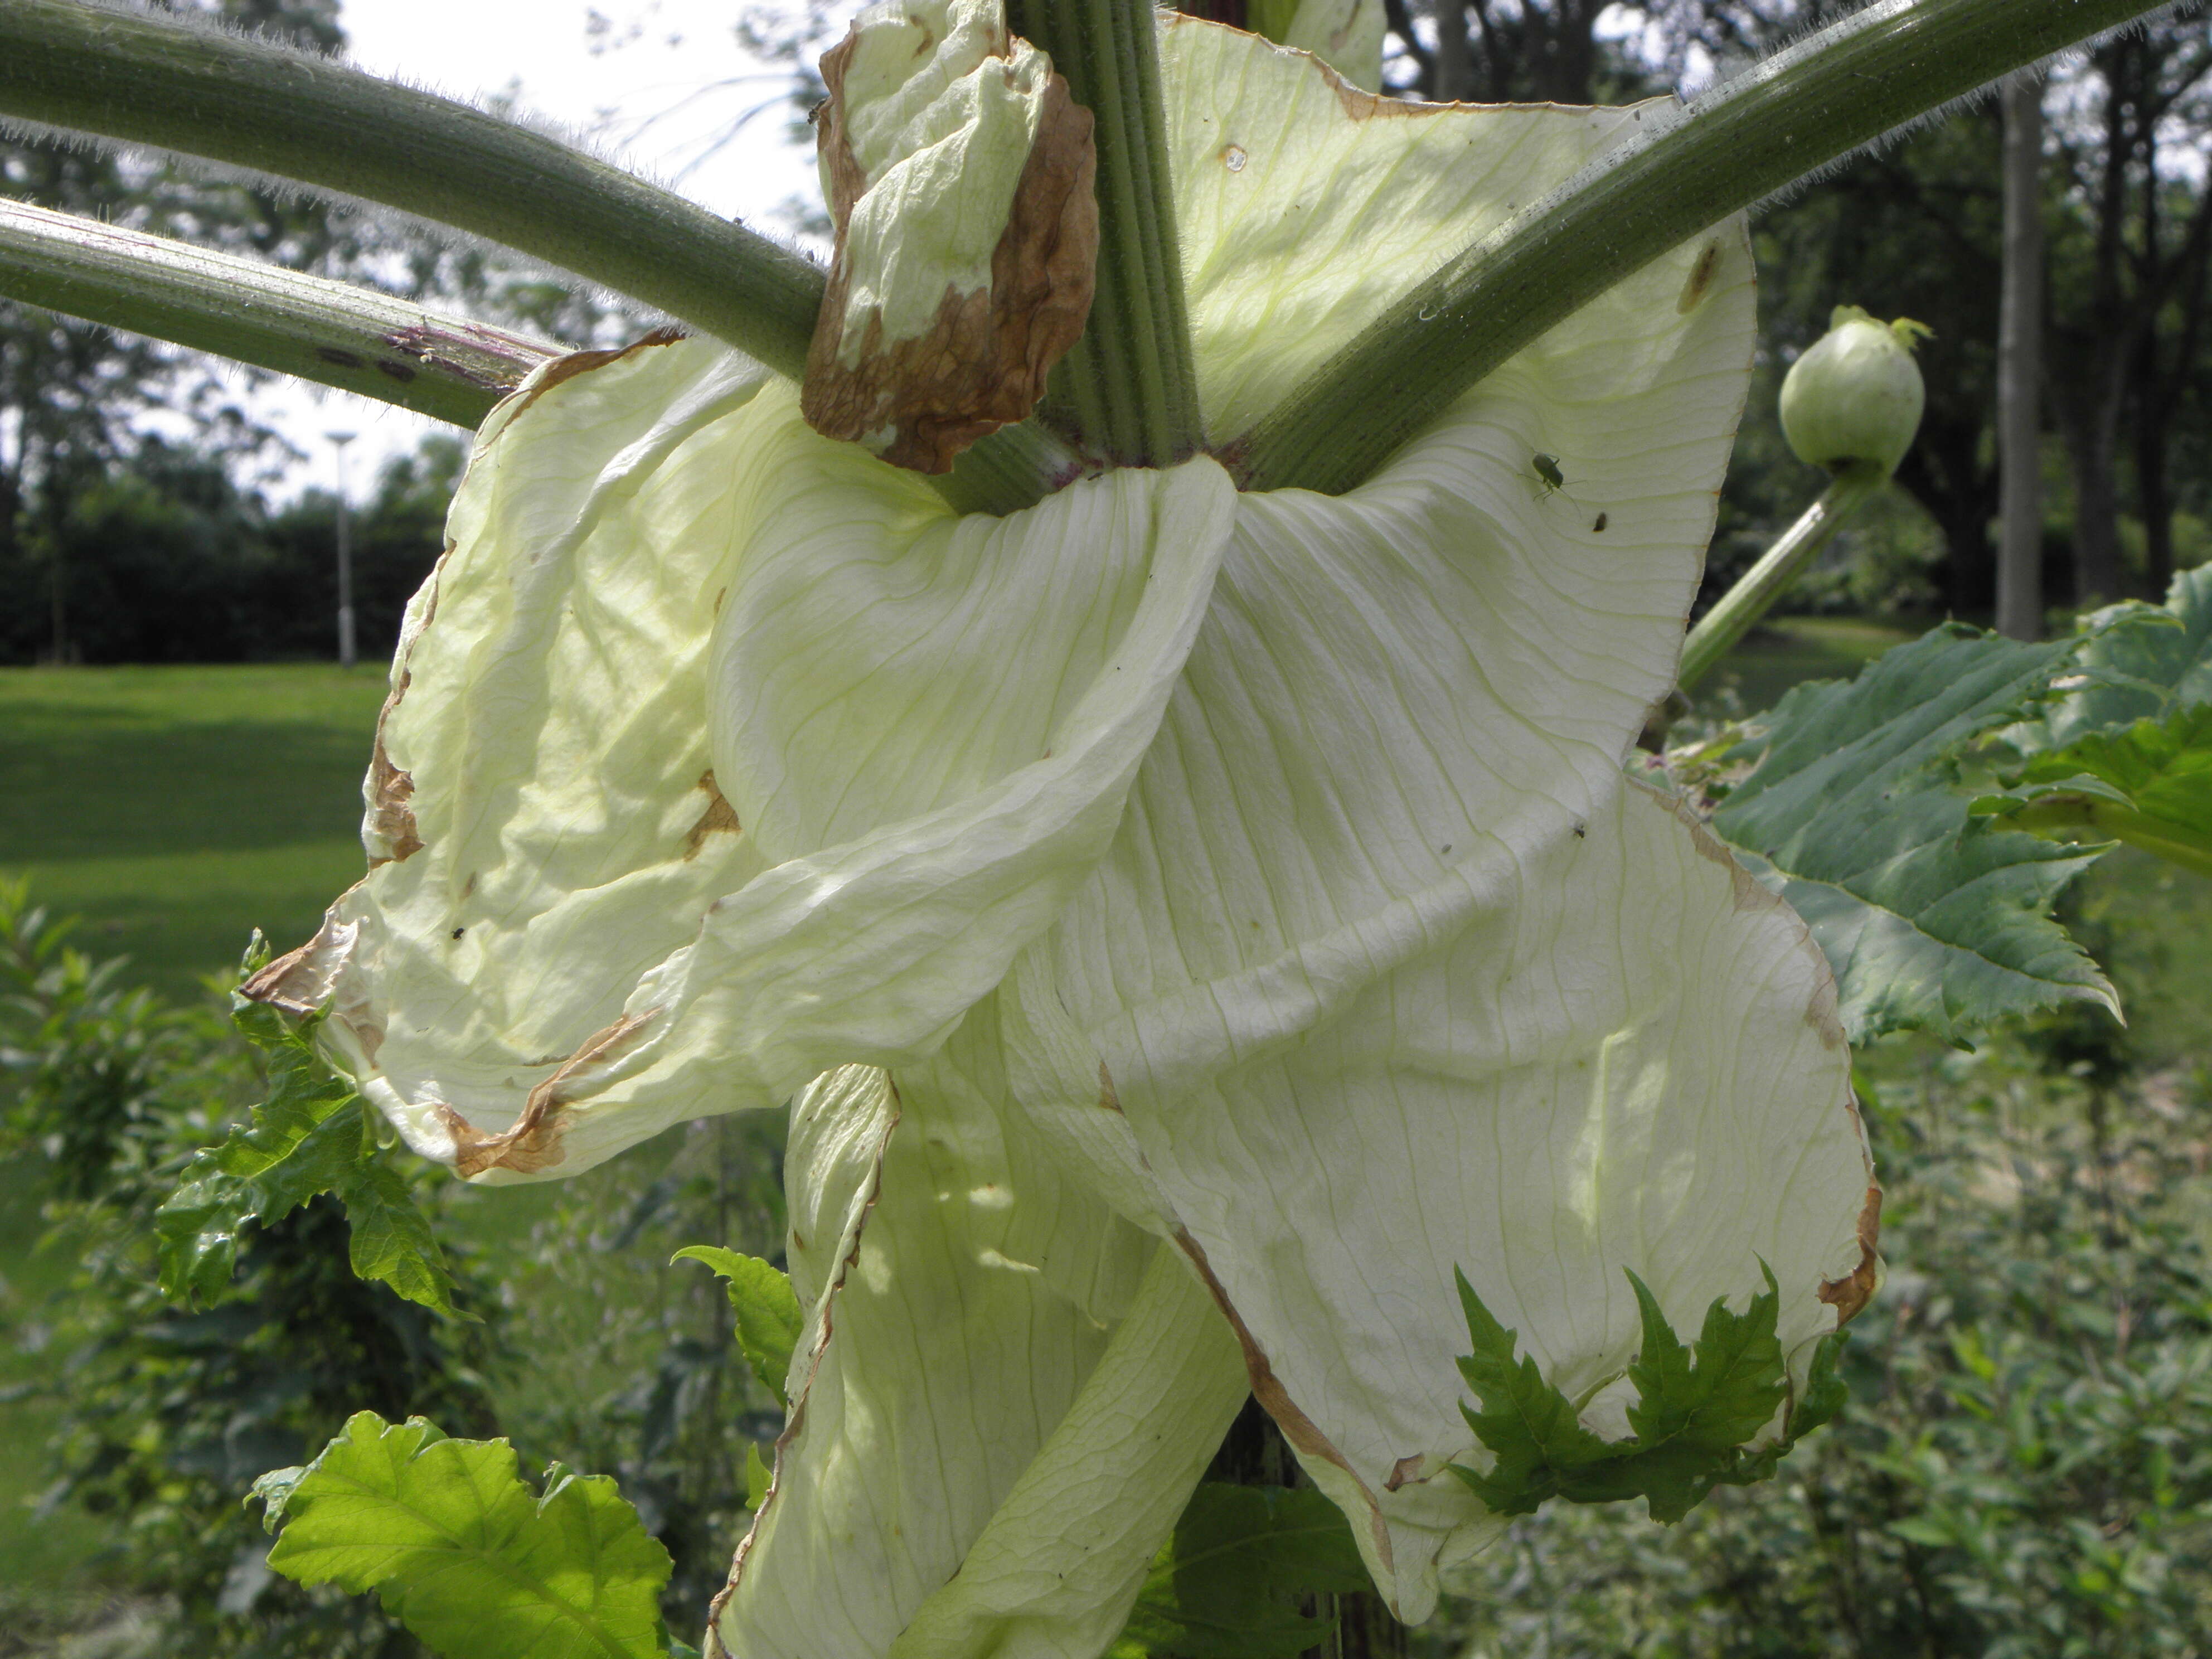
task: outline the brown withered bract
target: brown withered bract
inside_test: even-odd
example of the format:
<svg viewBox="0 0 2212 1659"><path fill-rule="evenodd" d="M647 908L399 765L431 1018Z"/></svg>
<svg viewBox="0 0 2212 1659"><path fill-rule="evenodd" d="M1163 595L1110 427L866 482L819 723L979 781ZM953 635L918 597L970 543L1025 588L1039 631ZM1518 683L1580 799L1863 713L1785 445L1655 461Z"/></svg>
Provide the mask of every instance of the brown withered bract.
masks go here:
<svg viewBox="0 0 2212 1659"><path fill-rule="evenodd" d="M848 142L842 112L843 76L855 42L849 36L821 61L830 97L815 119L837 232L836 255L808 356L801 410L811 426L825 435L851 441L890 431L888 446L870 445L886 461L921 473L945 473L960 452L998 427L1025 418L1043 394L1050 369L1083 331L1093 296L1098 235L1091 113L1073 101L1065 80L1055 73L1048 84L1036 137L1016 190L1007 223L993 254L988 292L946 293L931 331L918 337L884 344L880 316L870 316L855 368L841 362L850 277L844 244L850 215L867 185Z"/></svg>

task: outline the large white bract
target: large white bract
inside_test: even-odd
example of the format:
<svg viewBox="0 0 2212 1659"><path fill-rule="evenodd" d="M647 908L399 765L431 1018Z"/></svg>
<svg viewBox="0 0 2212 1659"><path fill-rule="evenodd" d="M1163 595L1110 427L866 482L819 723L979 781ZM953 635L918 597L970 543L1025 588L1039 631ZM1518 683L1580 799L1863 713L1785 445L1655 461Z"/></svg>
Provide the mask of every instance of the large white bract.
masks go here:
<svg viewBox="0 0 2212 1659"><path fill-rule="evenodd" d="M1618 1378L1637 1346L1632 1268L1680 1330L1774 1270L1792 1367L1864 1296L1867 1167L1828 972L1797 920L1674 805L1622 780L1622 757L1672 676L1753 355L1752 260L1735 222L1643 271L1506 365L1350 495L1239 493L1214 459L1090 478L1006 520L956 517L922 481L805 428L793 386L708 341L659 342L552 365L486 424L452 515L452 548L410 611L369 788L372 871L263 991L330 1013L331 1047L415 1149L483 1182L569 1176L683 1119L792 1103L789 1261L810 1318L770 1493L714 1614L720 1645L744 1659L1097 1653L1248 1389L1350 1516L1379 1587L1409 1620L1431 1608L1439 1571L1498 1528L1446 1464L1486 1461L1458 1413L1456 1266L1601 1433L1626 1434ZM1634 128L1637 110L1420 108L1369 98L1303 55L1188 20L1162 37L1176 191L1209 441L1230 442L1419 276Z"/></svg>

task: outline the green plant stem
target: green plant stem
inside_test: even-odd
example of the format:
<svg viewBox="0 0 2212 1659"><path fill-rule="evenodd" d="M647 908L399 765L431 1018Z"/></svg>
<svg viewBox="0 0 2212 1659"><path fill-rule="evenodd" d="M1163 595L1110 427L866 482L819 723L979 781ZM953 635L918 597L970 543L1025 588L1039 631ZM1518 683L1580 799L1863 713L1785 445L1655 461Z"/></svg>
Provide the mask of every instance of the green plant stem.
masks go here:
<svg viewBox="0 0 2212 1659"><path fill-rule="evenodd" d="M802 372L825 276L803 256L562 143L463 104L364 74L324 58L139 12L68 0L7 0L0 7L0 113L245 167L379 203L501 243L659 307L794 378Z"/></svg>
<svg viewBox="0 0 2212 1659"><path fill-rule="evenodd" d="M800 378L826 279L805 257L571 147L465 105L356 71L330 59L149 15L69 0L5 0L0 6L0 113L240 166L383 204L506 245L655 307L794 379ZM974 447L939 488L964 510L1004 513L1032 503L1078 470L1071 453L1033 427L996 433ZM211 284L190 295L169 288L170 312L159 317L143 295L131 301L137 320L100 319L276 368L252 352L246 311ZM374 379L348 388L381 394Z"/></svg>
<svg viewBox="0 0 2212 1659"><path fill-rule="evenodd" d="M54 311L167 340L360 394L471 428L535 367L569 349L433 313L417 305L339 283L14 202L0 201L0 295Z"/></svg>
<svg viewBox="0 0 2212 1659"><path fill-rule="evenodd" d="M1474 384L1608 288L1728 216L1881 135L2051 52L2159 8L2140 0L1880 0L1707 94L1675 115L1646 114L1647 132L1595 163L1436 271L1293 393L1238 447L1237 467L1247 488L1304 487L1338 494L1355 486Z"/></svg>
<svg viewBox="0 0 2212 1659"><path fill-rule="evenodd" d="M1008 0L1009 27L1048 53L1075 100L1094 114L1100 235L1096 293L1086 331L1064 361L1051 413L1086 447L1121 465L1168 465L1196 451L1202 434L1167 157L1156 21L1148 0Z"/></svg>
<svg viewBox="0 0 2212 1659"><path fill-rule="evenodd" d="M1815 502L1762 556L1687 634L1676 684L1685 692L1693 687L1767 611L1826 544L1842 524L1887 482L1887 473L1876 463L1859 462L1838 473Z"/></svg>

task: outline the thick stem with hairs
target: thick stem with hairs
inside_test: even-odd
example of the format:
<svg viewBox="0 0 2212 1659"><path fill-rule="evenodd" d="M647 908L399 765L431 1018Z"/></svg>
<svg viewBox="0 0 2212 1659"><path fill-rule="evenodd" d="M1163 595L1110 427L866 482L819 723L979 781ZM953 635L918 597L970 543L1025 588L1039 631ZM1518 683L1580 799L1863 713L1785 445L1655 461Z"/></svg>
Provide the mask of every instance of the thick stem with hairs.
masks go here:
<svg viewBox="0 0 2212 1659"><path fill-rule="evenodd" d="M0 200L0 295L324 384L471 428L536 366L571 349L434 313L418 305L357 287L18 203Z"/></svg>
<svg viewBox="0 0 2212 1659"><path fill-rule="evenodd" d="M1606 289L1726 217L1887 132L2042 57L2156 9L2140 0L1880 0L1700 97L1675 116L1647 118L1647 132L1590 166L1432 274L1302 386L1240 446L1236 465L1247 488L1305 487L1338 495L1355 486L1478 381Z"/></svg>

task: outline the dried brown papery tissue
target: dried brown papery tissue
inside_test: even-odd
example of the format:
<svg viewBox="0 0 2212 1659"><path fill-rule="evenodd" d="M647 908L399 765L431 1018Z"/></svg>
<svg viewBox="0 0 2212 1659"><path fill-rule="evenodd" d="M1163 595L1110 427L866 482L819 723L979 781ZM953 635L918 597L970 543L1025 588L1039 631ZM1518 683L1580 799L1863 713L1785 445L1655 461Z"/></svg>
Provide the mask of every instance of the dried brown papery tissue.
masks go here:
<svg viewBox="0 0 2212 1659"><path fill-rule="evenodd" d="M993 253L989 289L962 294L948 290L927 333L885 345L879 314L870 314L854 367L842 362L848 289L846 231L854 206L868 187L842 127L843 79L855 42L850 36L821 60L830 97L818 117L818 137L837 234L835 259L809 354L801 411L816 431L854 442L889 432L889 445L869 444L885 461L926 474L947 472L961 451L1000 426L1025 419L1043 394L1049 370L1082 333L1092 300L1098 240L1091 113L1074 102L1057 73L1048 82L1035 140L1016 189L1006 226Z"/></svg>

